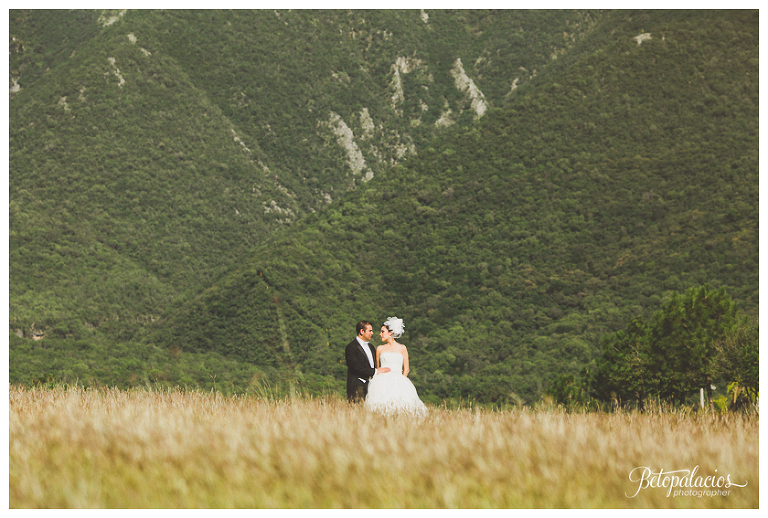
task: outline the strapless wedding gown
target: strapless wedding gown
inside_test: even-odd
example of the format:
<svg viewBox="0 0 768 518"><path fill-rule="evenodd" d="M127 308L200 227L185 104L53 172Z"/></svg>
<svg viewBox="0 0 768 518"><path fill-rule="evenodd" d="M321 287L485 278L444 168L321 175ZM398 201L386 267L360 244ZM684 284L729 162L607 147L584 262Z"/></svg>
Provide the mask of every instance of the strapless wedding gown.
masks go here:
<svg viewBox="0 0 768 518"><path fill-rule="evenodd" d="M419 398L413 383L403 374L403 354L394 352L382 352L380 356L381 367L389 367L391 372L376 375L370 380L365 405L367 409L384 413L405 413L423 415L427 414L427 408Z"/></svg>

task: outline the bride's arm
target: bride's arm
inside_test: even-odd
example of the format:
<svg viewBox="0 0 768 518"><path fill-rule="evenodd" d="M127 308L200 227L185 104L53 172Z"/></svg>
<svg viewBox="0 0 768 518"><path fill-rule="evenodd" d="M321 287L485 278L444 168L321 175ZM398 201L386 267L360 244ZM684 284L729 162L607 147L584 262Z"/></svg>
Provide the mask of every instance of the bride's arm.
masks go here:
<svg viewBox="0 0 768 518"><path fill-rule="evenodd" d="M409 372L409 361L407 348L403 345L403 375L407 377Z"/></svg>
<svg viewBox="0 0 768 518"><path fill-rule="evenodd" d="M381 346L379 346L376 350L376 361L375 359L376 368L375 373L380 374L387 373L391 370L389 367L381 368L380 364Z"/></svg>

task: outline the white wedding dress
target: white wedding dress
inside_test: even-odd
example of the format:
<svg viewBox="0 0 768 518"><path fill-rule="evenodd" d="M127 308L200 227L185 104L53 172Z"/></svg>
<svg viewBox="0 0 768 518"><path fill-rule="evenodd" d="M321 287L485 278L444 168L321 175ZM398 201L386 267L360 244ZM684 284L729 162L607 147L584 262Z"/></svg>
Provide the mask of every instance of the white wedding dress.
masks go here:
<svg viewBox="0 0 768 518"><path fill-rule="evenodd" d="M403 374L403 354L395 352L382 352L380 356L381 367L389 367L391 372L376 375L371 379L365 403L367 409L388 414L401 413L420 415L426 415L427 407L419 398L413 383Z"/></svg>

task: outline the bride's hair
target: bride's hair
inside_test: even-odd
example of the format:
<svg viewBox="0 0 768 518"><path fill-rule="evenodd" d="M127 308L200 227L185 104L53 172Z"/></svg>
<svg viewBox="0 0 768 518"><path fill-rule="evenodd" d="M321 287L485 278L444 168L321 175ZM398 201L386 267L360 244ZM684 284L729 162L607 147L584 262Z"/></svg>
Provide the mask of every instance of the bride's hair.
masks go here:
<svg viewBox="0 0 768 518"><path fill-rule="evenodd" d="M387 328L391 332L392 332L394 337L397 338L401 337L404 331L404 325L403 320L396 317L390 317L384 322L383 326Z"/></svg>

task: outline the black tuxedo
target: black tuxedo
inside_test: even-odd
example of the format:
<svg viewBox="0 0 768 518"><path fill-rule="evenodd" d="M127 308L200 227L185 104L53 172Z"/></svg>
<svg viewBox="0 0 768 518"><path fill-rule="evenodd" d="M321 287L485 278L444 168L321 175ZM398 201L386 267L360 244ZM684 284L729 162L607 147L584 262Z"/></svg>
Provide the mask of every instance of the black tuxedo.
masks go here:
<svg viewBox="0 0 768 518"><path fill-rule="evenodd" d="M368 382L364 383L358 378L369 380L375 373L375 368L370 366L368 358L356 337L346 346L345 353L346 366L348 367L346 388L348 401L363 400L367 394ZM372 345L368 342L368 347L371 353L371 356L375 363L375 351Z"/></svg>

